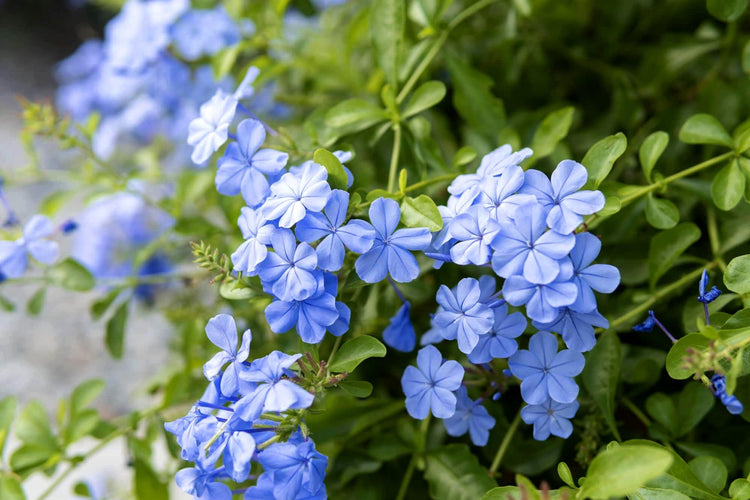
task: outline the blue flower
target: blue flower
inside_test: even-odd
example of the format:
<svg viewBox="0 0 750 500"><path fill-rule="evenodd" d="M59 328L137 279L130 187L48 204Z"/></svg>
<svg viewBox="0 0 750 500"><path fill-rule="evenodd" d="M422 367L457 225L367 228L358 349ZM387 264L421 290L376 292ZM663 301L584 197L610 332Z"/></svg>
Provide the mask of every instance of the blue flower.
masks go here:
<svg viewBox="0 0 750 500"><path fill-rule="evenodd" d="M240 39L240 34L238 26L222 7L209 10L205 9L193 9L184 14L170 29L172 39L179 53L187 60L193 61L205 55L214 55L225 47L236 44Z"/></svg>
<svg viewBox="0 0 750 500"><path fill-rule="evenodd" d="M467 174L458 176L451 184L448 188L448 192L455 196L465 196L469 203L475 200L481 192L482 186L484 186L494 177L502 175L505 171L514 166L518 166L523 161L534 153L528 148L513 153L510 145L504 145L491 152L483 157L480 166L475 174Z"/></svg>
<svg viewBox="0 0 750 500"><path fill-rule="evenodd" d="M275 176L284 169L288 159L288 154L271 149L260 149L265 139L266 134L264 126L260 121L253 119L242 120L237 129L237 142L230 143L224 155L219 160L215 183L218 192L224 195L233 196L241 192L244 200L250 207L255 207L263 203L270 194L269 183L266 176Z"/></svg>
<svg viewBox="0 0 750 500"><path fill-rule="evenodd" d="M240 216L238 219L238 225L245 240L231 255L231 259L234 266L234 270L243 272L249 275L255 275L257 266L266 259L267 253L267 245L271 243L271 238L276 230L276 228L267 222L263 216L257 211L248 207L242 207Z"/></svg>
<svg viewBox="0 0 750 500"><path fill-rule="evenodd" d="M517 343L514 339L521 335L525 329L527 324L526 318L519 312L515 312L509 315L507 306L503 304L493 308L494 317L494 321L491 329L487 334L479 336L479 340L477 344L474 348L468 355L469 360L473 363L489 363L492 359L503 358L508 358L516 352L518 347Z"/></svg>
<svg viewBox="0 0 750 500"><path fill-rule="evenodd" d="M500 221L513 217L518 207L522 205L536 202L536 198L531 195L517 193L523 184L525 178L523 169L519 166L513 165L505 169L502 175L498 177L492 177L486 180L480 187L479 205L495 220Z"/></svg>
<svg viewBox="0 0 750 500"><path fill-rule="evenodd" d="M199 500L232 500L232 492L228 486L214 480L222 474L213 470L206 470L199 466L195 468L185 468L177 472L176 477L176 481L179 488Z"/></svg>
<svg viewBox="0 0 750 500"><path fill-rule="evenodd" d="M335 296L323 290L319 295L300 301L293 300L289 301L275 300L265 308L265 315L271 329L274 333L283 333L296 326L297 333L304 342L311 344L319 343L325 335L326 330L336 323L340 316Z"/></svg>
<svg viewBox="0 0 750 500"><path fill-rule="evenodd" d="M554 231L546 231L547 225L545 221L546 213L543 207L537 204L525 205L518 210L513 221L502 224L502 229L492 243L494 251L492 262L493 270L501 277L508 278L514 275L522 275L529 282L537 284L547 284L555 280L560 272L559 260L568 255L575 243L575 237L571 234L562 235Z"/></svg>
<svg viewBox="0 0 750 500"><path fill-rule="evenodd" d="M276 500L294 500L298 498L308 498L317 494L324 486L325 471L329 460L316 450L313 442L309 440L296 444L290 442L273 444L257 456L265 471L273 473L273 495Z"/></svg>
<svg viewBox="0 0 750 500"><path fill-rule="evenodd" d="M24 227L22 237L14 241L0 241L0 272L7 278L12 279L22 277L28 265L27 253L40 262L47 265L54 263L59 255L59 247L57 242L46 239L54 233L54 228L51 221L45 216L35 214Z"/></svg>
<svg viewBox="0 0 750 500"><path fill-rule="evenodd" d="M468 212L458 215L451 221L449 234L456 242L450 249L451 260L455 263L461 265L473 264L478 265L483 265L489 262L491 251L490 245L498 234L501 225L486 211L477 206L473 206Z"/></svg>
<svg viewBox="0 0 750 500"><path fill-rule="evenodd" d="M726 408L729 413L735 415L739 415L743 413L744 409L743 405L736 396L727 394L726 391L726 379L724 375L714 374L711 379L711 389L715 396L720 399L721 402Z"/></svg>
<svg viewBox="0 0 750 500"><path fill-rule="evenodd" d="M444 420L444 424L449 435L456 437L464 435L468 431L472 441L477 446L486 446L489 435L489 430L493 428L496 422L483 405L480 400L474 401L469 398L466 387L460 386L457 392L457 401L455 414L448 419Z"/></svg>
<svg viewBox="0 0 750 500"><path fill-rule="evenodd" d="M265 201L262 208L264 216L273 221L278 219L280 227L289 228L304 218L308 211L319 212L324 208L331 190L327 180L327 172L324 167L315 163L309 163L297 171L286 173L270 187L272 196Z"/></svg>
<svg viewBox="0 0 750 500"><path fill-rule="evenodd" d="M525 423L534 425L533 433L534 439L541 441L546 440L551 434L562 438L567 438L572 434L573 426L569 420L574 417L579 407L577 400L570 403L559 403L549 399L538 405L530 405L521 409L521 418Z"/></svg>
<svg viewBox="0 0 750 500"><path fill-rule="evenodd" d="M588 173L584 166L572 160L562 160L551 176L551 183L543 173L536 171L530 171L526 173L526 182L521 192L535 195L540 203L549 210L546 220L547 225L556 232L563 234L568 234L575 230L583 221L582 215L589 215L597 212L604 207L605 199L603 194L599 191L580 190L588 179Z"/></svg>
<svg viewBox="0 0 750 500"><path fill-rule="evenodd" d="M430 245L431 237L428 228L406 228L396 230L399 222L401 213L398 203L394 200L386 198L378 198L371 205L369 211L370 220L375 229L376 234L372 247L364 254L359 257L355 263L356 272L362 280L368 283L376 283L384 279L389 273L394 281L402 283L413 281L419 274L419 267L415 257L408 250L424 250Z"/></svg>
<svg viewBox="0 0 750 500"><path fill-rule="evenodd" d="M573 281L578 288L576 301L568 307L574 310L585 313L595 311L597 304L593 290L603 293L612 293L620 283L620 274L618 269L614 266L602 264L591 264L600 252L601 244L600 239L588 232L575 235L575 247L569 252L574 271Z"/></svg>
<svg viewBox="0 0 750 500"><path fill-rule="evenodd" d="M454 393L460 386L464 375L464 369L457 361L449 360L443 363L441 353L433 346L429 345L419 350L417 357L417 368L408 365L401 379L402 388L406 396L406 407L409 415L416 419L425 419L431 411L438 418L450 418L455 412L457 399Z"/></svg>
<svg viewBox="0 0 750 500"><path fill-rule="evenodd" d="M560 274L555 281L545 284L539 284L531 283L522 276L510 276L503 285L503 296L508 303L515 306L525 305L527 314L530 319L540 322L549 322L554 320L558 315L561 308L569 306L575 301L577 294L576 284L569 281L572 275L572 265L568 262L563 262L560 267Z"/></svg>
<svg viewBox="0 0 750 500"><path fill-rule="evenodd" d="M225 143L228 137L228 129L234 117L238 101L233 95L218 90L210 100L200 106L200 116L192 120L189 125L189 132L187 143L194 148L190 159L197 165L202 165Z"/></svg>
<svg viewBox="0 0 750 500"><path fill-rule="evenodd" d="M389 326L383 332L383 340L389 346L401 352L409 352L414 349L416 342L416 335L410 319L410 302L404 302L395 316L391 318Z"/></svg>
<svg viewBox="0 0 750 500"><path fill-rule="evenodd" d="M560 334L568 348L575 351L584 352L591 350L594 346L596 342L594 327L609 328L609 322L596 310L586 313L581 313L566 307L559 310L557 317L549 322L542 322L534 321L533 324L537 329L554 332Z"/></svg>
<svg viewBox="0 0 750 500"><path fill-rule="evenodd" d="M271 238L273 248L275 252L267 254L266 258L257 267L258 273L264 284L270 286L273 294L278 298L284 301L296 300L301 301L312 297L324 287L322 271L317 270L317 255L314 249L307 243L296 244L296 240L291 230L285 229L277 229Z"/></svg>
<svg viewBox="0 0 750 500"><path fill-rule="evenodd" d="M699 282L699 294L698 301L704 304L707 304L715 300L722 292L714 285L710 290L706 291L706 287L708 286L709 282L709 278L705 269L704 268L701 278Z"/></svg>
<svg viewBox="0 0 750 500"><path fill-rule="evenodd" d="M648 318L641 323L633 326L633 331L644 333L648 332L652 332L654 327L656 326L656 320L654 312L652 310L648 310Z"/></svg>
<svg viewBox="0 0 750 500"><path fill-rule="evenodd" d="M493 325L494 317L491 309L486 305L480 302L480 289L478 281L473 278L464 278L458 284L454 292L442 284L437 293L437 302L442 308L436 315L434 319L435 325L442 330L443 337L447 340L457 339L459 348L463 353L471 353L479 341L479 337L488 333Z"/></svg>
<svg viewBox="0 0 750 500"><path fill-rule="evenodd" d="M290 380L296 375L289 368L302 356L299 354L291 356L278 351L273 351L267 356L254 360L249 367L241 372L240 377L243 381L260 383L255 390L244 396L234 406L234 416L246 422L250 422L256 419L264 412L282 412L292 409L301 409L309 407L314 401L315 396Z"/></svg>
<svg viewBox="0 0 750 500"><path fill-rule="evenodd" d="M579 374L583 369L585 361L583 355L579 352L569 350L557 351L557 338L550 332L538 332L532 336L529 342L529 350L521 350L515 353L508 361L512 374L522 380L521 391L523 399L528 403L534 405L542 404L548 397L559 403L571 403L576 399L579 389L572 378Z"/></svg>
<svg viewBox="0 0 750 500"><path fill-rule="evenodd" d="M324 213L313 212L309 213L297 224L295 232L300 240L309 243L322 239L315 249L318 255L318 266L327 271L337 271L342 267L345 255L345 246L357 254L363 254L371 248L375 235L375 230L371 225L361 220L352 220L344 226L349 200L349 194L341 190L333 190L329 196Z"/></svg>
<svg viewBox="0 0 750 500"><path fill-rule="evenodd" d="M203 367L204 374L208 380L212 381L221 374L221 392L225 396L230 397L235 395L239 389L239 374L242 369L242 365L249 355L250 344L252 337L250 329L243 333L241 346L237 349L237 331L235 322L232 316L225 314L220 314L210 319L205 329L206 334L211 342L222 350L211 358ZM222 374L221 373L222 367L228 362L230 363Z"/></svg>

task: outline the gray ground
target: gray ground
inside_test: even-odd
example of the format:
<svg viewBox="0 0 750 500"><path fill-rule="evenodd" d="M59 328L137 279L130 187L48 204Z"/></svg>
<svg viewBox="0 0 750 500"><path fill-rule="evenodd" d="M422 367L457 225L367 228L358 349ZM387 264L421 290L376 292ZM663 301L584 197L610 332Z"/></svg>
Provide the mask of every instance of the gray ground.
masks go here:
<svg viewBox="0 0 750 500"><path fill-rule="evenodd" d="M26 300L37 290L34 286L4 286L1 291L19 306L14 313L0 312L0 398L15 393L22 403L39 398L53 412L59 398L68 394L79 382L98 376L106 380L107 388L98 405L103 415L112 416L149 404L142 388L168 361L167 343L170 335L170 325L158 315L142 308L131 312L126 340L126 352L121 361L111 360L103 345L104 323L91 321L88 308L96 293L78 294L55 289L48 290L46 304L40 316L33 319L24 313ZM14 96L22 95L30 99L51 98L54 87L50 72L56 56L18 33L11 36L0 25L0 176L26 164L27 159L17 134L21 128L20 107ZM122 442L115 442L82 467L80 477L102 487L106 484L121 484L110 489L106 498L127 498L127 479L130 471L124 466L127 458ZM33 215L39 202L55 186L45 185L14 189L7 193L13 206L23 220ZM34 498L43 490L47 478L32 478L25 487L30 500ZM72 499L70 481L62 486L52 498L59 500ZM59 166L54 153L43 155L43 168L54 168ZM85 451L91 443L82 445Z"/></svg>

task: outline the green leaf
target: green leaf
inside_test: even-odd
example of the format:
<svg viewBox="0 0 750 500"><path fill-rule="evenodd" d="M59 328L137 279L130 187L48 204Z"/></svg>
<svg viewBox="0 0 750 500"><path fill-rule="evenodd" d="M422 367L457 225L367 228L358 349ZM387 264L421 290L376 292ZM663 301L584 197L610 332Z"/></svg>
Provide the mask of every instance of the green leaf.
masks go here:
<svg viewBox="0 0 750 500"><path fill-rule="evenodd" d="M59 448L57 439L50 426L49 420L45 407L38 401L30 401L23 409L16 420L15 427L15 432L18 437L24 444L36 446L54 451Z"/></svg>
<svg viewBox="0 0 750 500"><path fill-rule="evenodd" d="M363 361L372 357L384 357L386 354L386 347L378 340L370 336L363 335L352 339L344 343L335 355L333 360L329 366L330 370L337 373L344 372L351 372Z"/></svg>
<svg viewBox="0 0 750 500"><path fill-rule="evenodd" d="M728 470L734 470L737 464L737 460L733 451L725 446L709 443L701 443L681 441L674 444L683 451L694 457L701 456L712 456L722 461Z"/></svg>
<svg viewBox="0 0 750 500"><path fill-rule="evenodd" d="M249 287L243 286L240 281L228 281L223 283L222 283L219 289L220 296L228 300L246 300L252 297L253 293Z"/></svg>
<svg viewBox="0 0 750 500"><path fill-rule="evenodd" d="M104 296L92 303L90 310L91 315L94 320L100 319L119 295L122 290L120 288L116 288L111 290Z"/></svg>
<svg viewBox="0 0 750 500"><path fill-rule="evenodd" d="M694 243L700 239L701 233L700 229L693 223L686 222L680 224L673 228L662 232L653 237L650 244L648 261L649 279L650 286L653 288L658 281L675 263L680 255Z"/></svg>
<svg viewBox="0 0 750 500"><path fill-rule="evenodd" d="M124 334L128 313L128 302L123 302L118 308L111 318L106 323L105 344L110 355L116 359L120 359L123 354Z"/></svg>
<svg viewBox="0 0 750 500"><path fill-rule="evenodd" d="M640 488L633 494L627 496L631 500L690 500L690 497L674 490L655 488Z"/></svg>
<svg viewBox="0 0 750 500"><path fill-rule="evenodd" d="M593 189L597 188L610 172L615 161L625 152L627 145L627 137L622 133L617 133L601 140L594 144L587 152L582 161L588 172L588 180L583 189Z"/></svg>
<svg viewBox="0 0 750 500"><path fill-rule="evenodd" d="M321 148L316 150L313 157L313 161L325 167L325 168L328 173L328 181L333 189L341 189L346 190L347 188L348 179L345 171L339 159L329 151Z"/></svg>
<svg viewBox="0 0 750 500"><path fill-rule="evenodd" d="M656 163L669 143L669 135L663 131L656 131L648 136L643 142L639 151L639 157L642 169L647 180L652 183L651 174Z"/></svg>
<svg viewBox="0 0 750 500"><path fill-rule="evenodd" d="M673 399L661 393L652 394L647 400L646 405L647 411L655 420L663 425L675 439L683 436L693 429L706 415L714 405L714 396L700 383L687 383L676 399L676 405Z"/></svg>
<svg viewBox="0 0 750 500"><path fill-rule="evenodd" d="M661 393L654 393L647 398L646 405L646 411L654 420L660 424L673 436L676 432L675 430L677 426L676 409L673 400L665 394Z"/></svg>
<svg viewBox="0 0 750 500"><path fill-rule="evenodd" d="M168 499L169 495L168 486L166 482L160 480L160 479L150 465L142 459L136 459L134 463L134 489L136 500Z"/></svg>
<svg viewBox="0 0 750 500"><path fill-rule="evenodd" d="M92 379L83 382L76 387L71 394L70 399L70 408L71 414L75 414L81 411L87 407L101 394L105 387L105 382L101 379Z"/></svg>
<svg viewBox="0 0 750 500"><path fill-rule="evenodd" d="M716 206L722 210L729 210L735 207L741 200L745 191L745 176L741 170L738 162L735 158L719 171L713 179L711 191L713 200Z"/></svg>
<svg viewBox="0 0 750 500"><path fill-rule="evenodd" d="M38 213L49 216L55 215L64 204L71 198L75 191L73 190L63 190L54 192L46 197L41 203Z"/></svg>
<svg viewBox="0 0 750 500"><path fill-rule="evenodd" d="M722 21L727 22L733 21L739 18L745 11L750 0L706 0L706 5L707 9L711 15Z"/></svg>
<svg viewBox="0 0 750 500"><path fill-rule="evenodd" d="M0 475L0 498L4 500L26 500L26 496L25 496L18 478L8 475Z"/></svg>
<svg viewBox="0 0 750 500"><path fill-rule="evenodd" d="M75 413L64 431L64 442L68 444L72 443L92 433L96 428L100 420L97 410L89 408Z"/></svg>
<svg viewBox="0 0 750 500"><path fill-rule="evenodd" d="M434 500L475 500L482 497L489 490L498 485L489 477L485 468L480 465L475 455L471 453L468 446L463 444L451 444L429 452L426 456L425 478L429 485L430 497Z"/></svg>
<svg viewBox="0 0 750 500"><path fill-rule="evenodd" d="M72 258L68 258L49 269L47 276L51 283L70 290L79 291L87 291L92 289L95 284L95 280L88 270Z"/></svg>
<svg viewBox="0 0 750 500"><path fill-rule="evenodd" d="M384 110L368 101L356 98L344 101L336 105L327 112L325 119L328 126L336 129L339 134L348 134L363 130L389 118Z"/></svg>
<svg viewBox="0 0 750 500"><path fill-rule="evenodd" d="M679 221L680 214L678 208L671 201L654 197L650 192L647 198L645 212L647 221L654 227L658 229L670 229L676 225Z"/></svg>
<svg viewBox="0 0 750 500"><path fill-rule="evenodd" d="M733 132L733 139L735 146L735 151L740 154L750 149L750 118L736 127Z"/></svg>
<svg viewBox="0 0 750 500"><path fill-rule="evenodd" d="M5 443L17 408L17 400L16 396L8 396L0 400L0 457L2 457Z"/></svg>
<svg viewBox="0 0 750 500"><path fill-rule="evenodd" d="M407 104L403 111L403 117L406 118L417 114L437 104L442 101L446 94L446 87L442 82L436 81L428 81L416 89Z"/></svg>
<svg viewBox="0 0 750 500"><path fill-rule="evenodd" d="M688 464L691 469L698 478L715 493L720 493L725 487L728 475L727 469L723 462L715 457L705 456L700 456L690 461Z"/></svg>
<svg viewBox="0 0 750 500"><path fill-rule="evenodd" d="M245 47L240 42L222 50L212 57L212 64L215 81L219 81L229 74L236 62L238 57L242 52Z"/></svg>
<svg viewBox="0 0 750 500"><path fill-rule="evenodd" d="M493 84L493 80L473 67L454 55L449 54L446 60L453 87L453 103L460 116L465 120L470 127L494 142L506 123L504 103L489 91Z"/></svg>
<svg viewBox="0 0 750 500"><path fill-rule="evenodd" d="M742 67L744 72L750 74L750 41L745 43L742 53Z"/></svg>
<svg viewBox="0 0 750 500"><path fill-rule="evenodd" d="M572 105L553 112L547 115L536 130L532 139L531 148L534 152L534 156L530 160L543 158L551 154L559 142L566 137L573 120L575 109Z"/></svg>
<svg viewBox="0 0 750 500"><path fill-rule="evenodd" d="M464 146L457 151L454 157L453 162L453 167L456 168L463 166L469 163L475 159L477 155L476 150L469 146Z"/></svg>
<svg viewBox="0 0 750 500"><path fill-rule="evenodd" d="M741 295L750 293L750 254L736 257L729 262L723 278L725 286L730 290Z"/></svg>
<svg viewBox="0 0 750 500"><path fill-rule="evenodd" d="M580 490L580 497L585 498L604 499L631 494L668 470L673 461L669 452L652 447L636 445L623 445L603 451L593 459L588 469L586 478Z"/></svg>
<svg viewBox="0 0 750 500"><path fill-rule="evenodd" d="M339 387L347 393L358 398L365 398L371 395L373 390L373 386L370 382L359 380L352 380L346 379L339 383Z"/></svg>
<svg viewBox="0 0 750 500"><path fill-rule="evenodd" d="M371 9L370 26L370 33L378 66L384 71L387 80L395 90L398 86L398 73L403 54L404 44L404 34L406 14L405 0L375 0Z"/></svg>
<svg viewBox="0 0 750 500"><path fill-rule="evenodd" d="M586 356L586 364L582 376L584 387L602 412L608 425L617 440L621 440L614 417L615 405L615 396L620 374L622 359L622 348L617 334L612 330L608 330L599 339L595 346Z"/></svg>
<svg viewBox="0 0 750 500"><path fill-rule="evenodd" d="M681 128L679 134L679 139L683 142L690 144L711 144L732 147L732 138L720 122L715 118L708 114L696 114L689 118Z"/></svg>
<svg viewBox="0 0 750 500"><path fill-rule="evenodd" d="M28 300L26 307L27 313L32 316L36 316L40 313L45 301L46 293L46 287L42 287L35 292L33 296Z"/></svg>
<svg viewBox="0 0 750 500"><path fill-rule="evenodd" d="M15 450L10 458L10 465L13 471L19 474L25 475L34 469L47 465L52 465L60 460L60 451L51 448L35 445L22 445Z"/></svg>
<svg viewBox="0 0 750 500"><path fill-rule="evenodd" d="M576 488L575 482L569 467L565 462L560 462L557 467L557 471L558 475L563 482L572 488Z"/></svg>
<svg viewBox="0 0 750 500"><path fill-rule="evenodd" d="M729 494L733 500L750 500L750 481L744 478L740 478L733 481L729 488Z"/></svg>
<svg viewBox="0 0 750 500"><path fill-rule="evenodd" d="M691 370L684 368L685 360L688 348L697 351L702 351L709 345L710 339L698 333L693 333L680 338L670 349L667 355L666 362L666 369L669 375L674 379L680 380L689 378L693 373Z"/></svg>
<svg viewBox="0 0 750 500"><path fill-rule="evenodd" d="M406 227L415 228L427 227L432 232L439 231L442 227L443 223L442 218L434 201L428 195L420 195L415 198L406 196L402 202L401 207L401 220Z"/></svg>

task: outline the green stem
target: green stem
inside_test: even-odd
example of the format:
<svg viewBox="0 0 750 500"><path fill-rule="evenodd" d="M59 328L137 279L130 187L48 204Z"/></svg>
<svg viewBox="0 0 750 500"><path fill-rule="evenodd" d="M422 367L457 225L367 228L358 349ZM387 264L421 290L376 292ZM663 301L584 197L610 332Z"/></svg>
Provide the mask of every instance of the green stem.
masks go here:
<svg viewBox="0 0 750 500"><path fill-rule="evenodd" d="M412 455L406 471L404 475L397 495L396 500L404 500L415 468L418 457L423 453L425 447L426 437L428 431L431 418L431 414L428 414L427 418L423 420L420 428L419 439L416 443L415 449Z"/></svg>
<svg viewBox="0 0 750 500"><path fill-rule="evenodd" d="M493 477L496 473L506 452L515 433L521 421L521 413L519 411L507 431L493 460L489 470L490 477Z"/></svg>
<svg viewBox="0 0 750 500"><path fill-rule="evenodd" d="M621 397L621 402L645 425L643 426L649 427L651 423L649 418L627 397Z"/></svg>
<svg viewBox="0 0 750 500"><path fill-rule="evenodd" d="M696 281L701 275L704 269L709 270L719 265L715 260L686 275L680 279L663 288L653 295L647 300L625 314L613 320L610 324L609 328L613 329L620 325L640 316L647 311L656 303L660 300L690 283Z"/></svg>
<svg viewBox="0 0 750 500"><path fill-rule="evenodd" d="M387 192L393 192L396 186L396 182L401 142L401 127L399 123L393 124L394 134L394 141L389 171L388 183Z"/></svg>
<svg viewBox="0 0 750 500"><path fill-rule="evenodd" d="M720 248L721 244L719 236L715 212L711 207L707 211L707 226L710 243L713 256L722 272L726 272L726 263L722 257Z"/></svg>
<svg viewBox="0 0 750 500"><path fill-rule="evenodd" d="M332 362L337 351L341 343L341 340L343 336L338 336L335 341L330 354L327 361L326 366L330 366L331 362Z"/></svg>

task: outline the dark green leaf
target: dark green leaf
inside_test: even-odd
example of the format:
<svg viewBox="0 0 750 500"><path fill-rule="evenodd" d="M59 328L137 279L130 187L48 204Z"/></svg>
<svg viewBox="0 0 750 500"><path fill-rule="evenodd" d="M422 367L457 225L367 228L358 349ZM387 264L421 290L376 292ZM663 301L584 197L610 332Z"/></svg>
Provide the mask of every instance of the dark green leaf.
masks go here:
<svg viewBox="0 0 750 500"><path fill-rule="evenodd" d="M435 500L475 500L482 497L489 490L497 486L494 480L489 477L485 468L480 466L477 459L470 451L467 445L459 444L451 444L429 452L426 456L425 478L429 485L430 497Z"/></svg>
<svg viewBox="0 0 750 500"><path fill-rule="evenodd" d="M46 295L46 287L42 287L34 293L34 294L29 300L26 305L27 313L32 316L36 316L40 313L44 303Z"/></svg>
<svg viewBox="0 0 750 500"><path fill-rule="evenodd" d="M708 443L684 442L676 442L675 445L681 450L693 457L702 456L711 456L717 458L722 461L728 470L734 470L737 464L736 456L733 451L725 446Z"/></svg>
<svg viewBox="0 0 750 500"><path fill-rule="evenodd" d="M124 346L124 334L129 308L128 302L124 302L117 309L111 318L106 323L105 344L109 353L113 358L118 359L122 358Z"/></svg>
<svg viewBox="0 0 750 500"><path fill-rule="evenodd" d="M653 237L650 244L648 261L649 277L650 286L653 288L661 276L667 272L675 263L681 254L694 243L700 239L701 231L695 224L686 222L680 224L673 228L662 232Z"/></svg>
<svg viewBox="0 0 750 500"><path fill-rule="evenodd" d="M91 315L94 320L100 319L119 295L122 290L120 288L116 288L111 290L104 296L92 303L90 310Z"/></svg>
<svg viewBox="0 0 750 500"><path fill-rule="evenodd" d="M647 198L645 212L647 221L654 227L658 229L670 229L676 225L679 221L679 210L671 201L664 199L657 198L649 193Z"/></svg>
<svg viewBox="0 0 750 500"><path fill-rule="evenodd" d="M571 106L568 106L553 112L546 116L537 129L532 139L531 148L535 153L529 160L540 159L549 155L553 152L558 143L567 136L569 130L574 116L575 108Z"/></svg>
<svg viewBox="0 0 750 500"><path fill-rule="evenodd" d="M506 123L504 106L501 100L494 96L490 91L493 80L456 56L448 55L447 62L453 87L453 102L457 111L470 127L486 136L494 142Z"/></svg>
<svg viewBox="0 0 750 500"><path fill-rule="evenodd" d="M729 210L735 207L741 200L745 192L745 176L741 170L737 160L732 160L716 174L712 183L712 198L716 206L722 210Z"/></svg>
<svg viewBox="0 0 750 500"><path fill-rule="evenodd" d="M327 125L336 129L341 134L350 134L367 128L388 118L384 110L368 101L361 99L349 99L336 105L327 112L325 120Z"/></svg>
<svg viewBox="0 0 750 500"><path fill-rule="evenodd" d="M582 498L604 499L631 494L668 470L673 461L669 451L647 446L626 444L606 450L595 457L588 468L586 479L582 486L580 493Z"/></svg>
<svg viewBox="0 0 750 500"><path fill-rule="evenodd" d="M371 395L373 390L373 387L371 383L366 381L360 380L354 380L344 379L338 386L347 393L358 398L365 398Z"/></svg>
<svg viewBox="0 0 750 500"><path fill-rule="evenodd" d="M723 278L725 286L730 290L741 295L750 293L750 254L736 257L729 262Z"/></svg>
<svg viewBox="0 0 750 500"><path fill-rule="evenodd" d="M639 157L642 169L647 180L651 183L652 179L651 174L655 165L667 146L669 141L669 135L663 131L656 131L648 136L643 142L639 151Z"/></svg>
<svg viewBox="0 0 750 500"><path fill-rule="evenodd" d="M416 89L407 104L403 111L403 117L407 118L419 113L436 105L445 97L446 91L446 87L442 82L436 81L428 81Z"/></svg>
<svg viewBox="0 0 750 500"><path fill-rule="evenodd" d="M95 284L95 280L88 270L72 258L68 258L49 269L47 276L51 283L70 290L79 291L87 291L93 288Z"/></svg>
<svg viewBox="0 0 750 500"><path fill-rule="evenodd" d="M739 18L745 11L750 0L706 0L707 9L711 15L722 21L727 22L733 21Z"/></svg>
<svg viewBox="0 0 750 500"><path fill-rule="evenodd" d="M705 456L700 456L690 461L688 465L698 478L715 493L720 493L725 487L728 475L727 469L723 462L715 457Z"/></svg>
<svg viewBox="0 0 750 500"><path fill-rule="evenodd" d="M420 195L415 198L406 196L402 202L401 207L401 220L405 226L412 228L428 227L431 232L439 231L442 227L442 217L434 201L428 195Z"/></svg>
<svg viewBox="0 0 750 500"><path fill-rule="evenodd" d="M690 144L711 144L732 147L732 138L726 130L717 119L708 114L696 114L689 118L681 128L679 134L679 139L683 142Z"/></svg>
<svg viewBox="0 0 750 500"><path fill-rule="evenodd" d="M371 9L370 32L378 66L384 71L387 80L394 89L398 87L398 73L403 55L404 45L404 34L406 11L404 0L375 0Z"/></svg>
<svg viewBox="0 0 750 500"><path fill-rule="evenodd" d="M386 348L381 342L373 337L364 335L365 336L356 337L344 343L334 357L329 367L332 372L351 372L363 361L372 357L384 357L386 353Z"/></svg>
<svg viewBox="0 0 750 500"><path fill-rule="evenodd" d="M586 168L588 172L588 180L583 189L593 189L597 188L610 172L615 161L625 152L627 145L627 137L622 133L617 133L599 141L592 146L583 158L582 163Z"/></svg>
<svg viewBox="0 0 750 500"><path fill-rule="evenodd" d="M676 408L678 417L676 423L676 437L680 437L685 435L698 425L713 407L715 399L713 395L702 383L692 382L685 385L677 398L677 403Z"/></svg>
<svg viewBox="0 0 750 500"><path fill-rule="evenodd" d="M622 359L622 350L618 336L612 329L602 335L591 352L587 354L586 364L582 376L584 387L602 412L609 427L616 438L621 440L616 424L614 415L615 407L615 396L619 379Z"/></svg>

